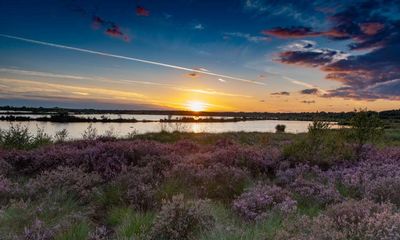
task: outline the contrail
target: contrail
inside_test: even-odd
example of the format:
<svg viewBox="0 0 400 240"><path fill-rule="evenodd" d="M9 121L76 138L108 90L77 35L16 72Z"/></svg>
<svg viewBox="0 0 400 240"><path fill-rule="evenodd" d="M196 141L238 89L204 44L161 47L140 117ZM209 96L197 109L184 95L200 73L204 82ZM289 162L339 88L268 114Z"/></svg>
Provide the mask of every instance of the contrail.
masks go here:
<svg viewBox="0 0 400 240"><path fill-rule="evenodd" d="M127 60L144 63L175 69L184 71L201 73L203 74L239 81L249 83L261 85L265 85L266 84L261 82L250 80L224 75L211 72L200 69L188 68L169 64L152 61L136 58L112 54L109 53L74 47L64 45L41 41L4 34L0 34L1 37L18 40L31 43L59 48L71 50L98 55L115 58Z"/></svg>

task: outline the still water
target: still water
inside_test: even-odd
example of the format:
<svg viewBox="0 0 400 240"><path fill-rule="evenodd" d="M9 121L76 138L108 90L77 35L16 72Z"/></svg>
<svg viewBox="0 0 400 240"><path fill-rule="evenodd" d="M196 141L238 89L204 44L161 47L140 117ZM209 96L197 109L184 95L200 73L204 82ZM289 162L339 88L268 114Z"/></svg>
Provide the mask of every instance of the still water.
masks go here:
<svg viewBox="0 0 400 240"><path fill-rule="evenodd" d="M0 129L8 129L11 124L25 126L28 128L31 133L35 133L39 128L44 130L44 132L52 136L58 131L65 129L68 131L68 137L74 139L81 138L84 131L92 124L92 127L96 128L99 135L104 135L107 131L111 131L118 136L121 137L125 136L129 133L134 132L138 134L152 132L160 132L161 130L170 131L193 132L197 133L202 132L216 133L225 132L243 131L246 132L274 132L276 124L282 124L286 125L286 132L297 133L306 132L308 125L312 122L306 121L295 121L273 120L259 120L257 121L227 122L199 123L171 123L149 122L125 123L103 123L99 122L95 123L65 123L43 122L30 121L22 122L17 122L11 123L7 121L0 121Z"/></svg>

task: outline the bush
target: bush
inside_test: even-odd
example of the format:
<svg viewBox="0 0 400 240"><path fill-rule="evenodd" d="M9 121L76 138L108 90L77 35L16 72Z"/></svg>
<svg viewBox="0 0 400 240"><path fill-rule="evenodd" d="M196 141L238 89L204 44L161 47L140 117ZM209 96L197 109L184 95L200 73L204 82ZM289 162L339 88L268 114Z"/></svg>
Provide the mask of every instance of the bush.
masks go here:
<svg viewBox="0 0 400 240"><path fill-rule="evenodd" d="M400 183L400 151L395 148L387 148L379 150L373 149L362 152L360 161L350 165L340 167L335 171L339 183L356 197L365 197L379 202L388 201L399 206L400 204L400 196L398 192L398 188Z"/></svg>
<svg viewBox="0 0 400 240"><path fill-rule="evenodd" d="M199 184L196 188L200 188L200 196L213 199L217 199L225 201L229 201L236 197L237 195L241 194L243 190L247 185L249 181L248 174L247 172L241 169L233 167L229 167L218 164L213 165L215 166L211 166L198 172L195 177Z"/></svg>
<svg viewBox="0 0 400 240"><path fill-rule="evenodd" d="M94 187L98 186L102 181L101 177L95 173L85 173L81 168L71 167L60 167L55 170L46 171L41 174L35 178L31 179L27 184L27 188L31 195L37 197L36 195L43 192L47 193L61 190L85 200L90 196L92 192Z"/></svg>
<svg viewBox="0 0 400 240"><path fill-rule="evenodd" d="M120 174L113 182L113 186L122 188L125 200L133 207L138 210L149 210L154 208L158 206L158 202L156 200L156 190L159 184L160 178L153 170L151 167L129 167Z"/></svg>
<svg viewBox="0 0 400 240"><path fill-rule="evenodd" d="M95 140L98 136L97 129L91 124L89 124L89 125L86 129L82 134L82 139L87 140Z"/></svg>
<svg viewBox="0 0 400 240"><path fill-rule="evenodd" d="M189 201L185 202L182 195L178 195L173 197L171 201L164 203L160 212L156 218L150 234L150 239L165 240L175 240L192 239L200 233L201 231L210 229L214 223L214 219L205 205L204 201Z"/></svg>
<svg viewBox="0 0 400 240"><path fill-rule="evenodd" d="M351 130L350 135L350 139L356 143L356 151L358 157L364 145L369 141L375 141L381 137L383 132L383 124L380 119L378 115L372 112L368 112L367 110L360 109L359 111L355 111L355 115L351 118L350 122Z"/></svg>
<svg viewBox="0 0 400 240"><path fill-rule="evenodd" d="M6 149L30 149L49 144L52 142L51 137L45 133L43 129L38 128L36 135L30 134L27 127L24 127L20 125L15 125L11 124L10 128L7 130L0 130L0 146Z"/></svg>
<svg viewBox="0 0 400 240"><path fill-rule="evenodd" d="M54 239L54 231L45 227L43 222L38 219L36 219L30 227L24 229L23 238L25 240L49 240Z"/></svg>
<svg viewBox="0 0 400 240"><path fill-rule="evenodd" d="M367 200L361 201L350 201L335 205L329 208L324 216L332 220L333 227L345 234L348 239L393 239L389 236L399 236L400 232L400 221L391 222L396 219L400 219L400 214L395 212L393 206L385 204L378 204ZM377 221L382 219L382 216L388 217L386 221L376 225ZM377 234L381 236L382 238L378 237ZM389 225L382 225L386 223Z"/></svg>
<svg viewBox="0 0 400 240"><path fill-rule="evenodd" d="M62 130L56 132L54 136L54 140L56 143L60 143L65 142L68 138L69 133L68 132L66 129L62 129Z"/></svg>
<svg viewBox="0 0 400 240"><path fill-rule="evenodd" d="M373 200L377 202L389 202L396 205L400 208L400 176L395 176L397 177L382 177L375 179L367 184L366 186L365 193L365 197L366 197Z"/></svg>
<svg viewBox="0 0 400 240"><path fill-rule="evenodd" d="M309 127L307 135L302 136L295 141L284 148L284 157L295 163L307 163L325 168L327 168L339 162L352 160L354 159L352 146L346 143L345 138L344 131L340 130L332 130L327 122L314 121Z"/></svg>
<svg viewBox="0 0 400 240"><path fill-rule="evenodd" d="M276 133L284 133L286 128L286 125L284 125L278 124L277 126L276 124L275 130L276 128Z"/></svg>
<svg viewBox="0 0 400 240"><path fill-rule="evenodd" d="M179 185L186 185L194 196L219 200L226 202L229 202L237 196L242 193L244 188L248 185L250 179L248 172L236 167L227 166L217 163L208 167L204 167L200 165L196 165L188 163L183 163L175 166L171 171L168 178L183 183Z"/></svg>
<svg viewBox="0 0 400 240"><path fill-rule="evenodd" d="M325 213L313 219L307 217L303 217L294 221L287 221L283 230L277 234L276 239L280 240L287 239L295 240L318 239L349 240L347 239L374 240L378 239L383 240L388 240L399 239L400 233L400 214L393 210L393 206L385 204L377 204L367 200L360 201L350 201L331 206Z"/></svg>
<svg viewBox="0 0 400 240"><path fill-rule="evenodd" d="M233 209L241 216L247 220L251 220L254 221L266 219L270 216L272 212L284 213L285 214L290 213L296 210L297 202L291 198L289 192L277 186L263 185L259 184L254 187L250 189L237 198L233 203Z"/></svg>
<svg viewBox="0 0 400 240"><path fill-rule="evenodd" d="M290 190L298 197L300 201L306 204L315 203L319 205L325 206L329 204L338 202L342 199L340 195L333 184L323 184L319 182L310 180L306 180L302 178L298 178L297 180L293 182L290 186Z"/></svg>
<svg viewBox="0 0 400 240"><path fill-rule="evenodd" d="M327 182L333 182L332 175L327 172L322 171L318 166L312 166L305 164L299 164L294 167L290 168L285 168L277 170L276 174L276 178L275 181L276 181L278 185L287 186L291 184L295 181L300 178L308 180L313 180L326 183Z"/></svg>
<svg viewBox="0 0 400 240"><path fill-rule="evenodd" d="M20 195L22 191L21 190L20 186L16 183L7 178L7 177L0 175L0 204L4 204L8 202L8 200L9 200L16 197Z"/></svg>
<svg viewBox="0 0 400 240"><path fill-rule="evenodd" d="M247 170L254 176L257 177L261 175L272 174L276 166L281 158L281 153L280 149L273 147L266 148L252 147L240 145L236 143L233 143L225 147L216 146L210 150L214 152L204 159L204 165L212 165L217 162L227 166L233 166Z"/></svg>

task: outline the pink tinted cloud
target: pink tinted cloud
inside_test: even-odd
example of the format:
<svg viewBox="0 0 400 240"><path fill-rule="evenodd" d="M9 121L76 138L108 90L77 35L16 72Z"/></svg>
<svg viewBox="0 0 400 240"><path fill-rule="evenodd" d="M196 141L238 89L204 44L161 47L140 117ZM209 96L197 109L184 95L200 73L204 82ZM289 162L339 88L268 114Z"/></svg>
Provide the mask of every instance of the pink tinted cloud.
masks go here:
<svg viewBox="0 0 400 240"><path fill-rule="evenodd" d="M374 35L378 33L378 32L384 28L384 24L377 22L372 22L368 23L364 23L360 24L360 27L363 32L368 35Z"/></svg>
<svg viewBox="0 0 400 240"><path fill-rule="evenodd" d="M262 32L264 35L268 35L277 37L282 38L299 38L311 36L319 36L323 33L314 31L310 28L306 27L299 26L301 27L291 27L287 28L279 27L267 30L263 30Z"/></svg>
<svg viewBox="0 0 400 240"><path fill-rule="evenodd" d="M127 42L131 41L131 37L127 34L122 31L120 25L119 27L116 23L109 21L108 21L96 15L92 17L92 27L96 30L102 29L106 35L110 36L111 37L118 38Z"/></svg>
<svg viewBox="0 0 400 240"><path fill-rule="evenodd" d="M150 15L150 14L149 10L148 10L141 6L137 6L136 9L136 15L139 16L146 16L146 17Z"/></svg>

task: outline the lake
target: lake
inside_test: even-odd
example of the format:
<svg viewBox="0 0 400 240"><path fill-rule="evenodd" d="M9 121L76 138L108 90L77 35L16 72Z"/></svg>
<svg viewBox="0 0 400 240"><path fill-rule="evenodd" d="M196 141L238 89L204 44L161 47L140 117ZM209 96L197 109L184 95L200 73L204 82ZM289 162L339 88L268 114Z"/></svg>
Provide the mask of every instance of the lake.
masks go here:
<svg viewBox="0 0 400 240"><path fill-rule="evenodd" d="M30 121L16 122L0 121L0 129L8 129L11 124L19 124L27 127L31 133L36 133L37 129L40 128L46 133L53 136L59 130L66 129L69 134L69 138L77 139L82 137L82 133L88 128L90 124L97 129L98 134L101 135L110 130L114 132L118 136L122 137L127 135L128 133L135 132L139 134L151 132L160 132L161 130L170 131L193 132L197 133L204 132L214 133L242 131L247 132L275 132L275 126L278 124L282 124L286 125L286 132L297 133L306 132L310 121L296 121L274 120L259 120L255 121L226 122L200 123L171 123L149 122L125 123L103 123L99 122L95 123L64 123L44 122ZM155 116L151 116L151 120L160 119L160 116ZM136 118L140 120L145 118Z"/></svg>

